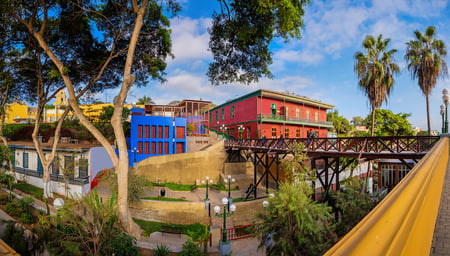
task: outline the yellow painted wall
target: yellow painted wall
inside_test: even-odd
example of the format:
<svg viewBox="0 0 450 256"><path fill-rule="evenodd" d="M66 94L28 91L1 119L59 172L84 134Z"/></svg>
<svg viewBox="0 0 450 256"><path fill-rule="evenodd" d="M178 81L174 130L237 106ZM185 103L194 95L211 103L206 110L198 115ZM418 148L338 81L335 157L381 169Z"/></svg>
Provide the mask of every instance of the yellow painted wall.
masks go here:
<svg viewBox="0 0 450 256"><path fill-rule="evenodd" d="M26 119L27 117L28 119L28 105L24 104L14 103L7 105L5 123L14 123L14 119L17 117Z"/></svg>

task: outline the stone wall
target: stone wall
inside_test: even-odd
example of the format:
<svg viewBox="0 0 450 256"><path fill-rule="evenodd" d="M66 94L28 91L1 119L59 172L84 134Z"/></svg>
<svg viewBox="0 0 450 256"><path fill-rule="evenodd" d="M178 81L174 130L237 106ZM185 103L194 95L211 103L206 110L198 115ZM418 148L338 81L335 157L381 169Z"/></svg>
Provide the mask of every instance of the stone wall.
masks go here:
<svg viewBox="0 0 450 256"><path fill-rule="evenodd" d="M179 154L150 157L137 163L136 173L143 176L153 182L170 182L184 184L194 184L198 180L208 176L215 181L219 180L220 173L223 172L224 163L226 156L222 140L203 151Z"/></svg>
<svg viewBox="0 0 450 256"><path fill-rule="evenodd" d="M209 225L209 221L208 212L205 208L204 202L175 202L165 201L143 200L130 203L130 210L133 218L141 219L151 221L178 224L187 224L200 223L205 225Z"/></svg>

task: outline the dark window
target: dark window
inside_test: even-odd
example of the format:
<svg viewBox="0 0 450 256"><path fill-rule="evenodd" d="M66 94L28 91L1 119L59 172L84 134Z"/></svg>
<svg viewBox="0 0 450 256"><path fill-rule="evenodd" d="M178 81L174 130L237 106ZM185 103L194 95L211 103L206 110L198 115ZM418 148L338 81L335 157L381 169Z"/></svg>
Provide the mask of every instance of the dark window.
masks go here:
<svg viewBox="0 0 450 256"><path fill-rule="evenodd" d="M185 137L185 127L176 127L176 138L179 139L184 139Z"/></svg>
<svg viewBox="0 0 450 256"><path fill-rule="evenodd" d="M231 117L232 119L235 117L235 113L234 110L235 112L235 107L233 106L231 106Z"/></svg>
<svg viewBox="0 0 450 256"><path fill-rule="evenodd" d="M150 138L150 126L146 125L145 128L145 138Z"/></svg>
<svg viewBox="0 0 450 256"><path fill-rule="evenodd" d="M64 175L69 178L73 178L74 176L74 160L73 156L64 156Z"/></svg>
<svg viewBox="0 0 450 256"><path fill-rule="evenodd" d="M144 154L148 155L150 152L150 143L149 142L145 142L145 147Z"/></svg>
<svg viewBox="0 0 450 256"><path fill-rule="evenodd" d="M162 154L163 153L163 149L162 146L163 146L162 142L158 142L158 154Z"/></svg>
<svg viewBox="0 0 450 256"><path fill-rule="evenodd" d="M169 126L164 126L164 138L169 138Z"/></svg>
<svg viewBox="0 0 450 256"><path fill-rule="evenodd" d="M164 154L169 154L169 143L168 142L164 142Z"/></svg>
<svg viewBox="0 0 450 256"><path fill-rule="evenodd" d="M143 126L142 125L138 125L138 138L142 138L143 136Z"/></svg>
<svg viewBox="0 0 450 256"><path fill-rule="evenodd" d="M88 175L88 160L86 159L80 159L79 162L79 176L80 178L87 177Z"/></svg>
<svg viewBox="0 0 450 256"><path fill-rule="evenodd" d="M153 142L151 143L152 147L151 154L154 155L156 155L156 142Z"/></svg>
<svg viewBox="0 0 450 256"><path fill-rule="evenodd" d="M157 130L157 126L151 126L152 128L151 127L152 133L152 138L157 138L156 135Z"/></svg>
<svg viewBox="0 0 450 256"><path fill-rule="evenodd" d="M163 127L162 126L158 126L158 138L163 138Z"/></svg>
<svg viewBox="0 0 450 256"><path fill-rule="evenodd" d="M224 110L222 107L221 112L221 120L224 120Z"/></svg>
<svg viewBox="0 0 450 256"><path fill-rule="evenodd" d="M28 153L25 153L24 151L23 156L23 168L27 168L29 167L29 163L27 162L29 162L29 158Z"/></svg>
<svg viewBox="0 0 450 256"><path fill-rule="evenodd" d="M143 144L140 140L138 143L138 154L141 154L139 155L143 154Z"/></svg>
<svg viewBox="0 0 450 256"><path fill-rule="evenodd" d="M176 153L184 153L184 143L182 142L177 142L176 145Z"/></svg>

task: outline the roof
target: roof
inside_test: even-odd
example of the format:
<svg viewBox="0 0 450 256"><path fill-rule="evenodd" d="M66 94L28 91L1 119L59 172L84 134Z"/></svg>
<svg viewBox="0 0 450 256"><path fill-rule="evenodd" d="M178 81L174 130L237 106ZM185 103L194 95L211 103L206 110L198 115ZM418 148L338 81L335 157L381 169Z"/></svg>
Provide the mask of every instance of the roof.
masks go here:
<svg viewBox="0 0 450 256"><path fill-rule="evenodd" d="M212 111L221 108L228 105L234 104L243 100L257 96L262 96L268 98L279 99L284 100L290 102L294 102L308 105L315 106L325 109L333 109L334 105L329 104L316 100L311 99L305 96L294 95L292 94L273 91L264 89L261 89L242 96L229 101L223 104L219 105L209 111Z"/></svg>
<svg viewBox="0 0 450 256"><path fill-rule="evenodd" d="M68 143L58 143L57 149L67 149L68 151L77 150L77 151L81 150L85 151L95 147L102 147L102 145L100 144L94 144L81 141L81 143L74 144ZM8 145L11 146L19 147L24 148L35 148L34 142L32 141L8 141ZM41 143L41 147L42 146L44 150L51 150L51 149L53 145L50 141L45 143Z"/></svg>

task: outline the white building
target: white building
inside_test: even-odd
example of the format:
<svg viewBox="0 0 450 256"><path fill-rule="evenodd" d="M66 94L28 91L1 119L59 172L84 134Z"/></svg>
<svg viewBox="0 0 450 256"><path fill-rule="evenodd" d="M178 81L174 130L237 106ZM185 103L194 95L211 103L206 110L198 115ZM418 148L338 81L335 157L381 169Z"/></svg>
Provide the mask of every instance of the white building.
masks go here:
<svg viewBox="0 0 450 256"><path fill-rule="evenodd" d="M112 162L109 156L103 147L97 145L60 143L58 146L55 159L50 168L50 175L51 179L50 186L50 192L64 195L66 192L64 176L64 172L68 173L68 194L75 197L84 196L90 191L92 182L96 175L103 169L112 168ZM16 173L16 178L24 181L37 187L43 188L43 184L42 180L43 174L43 167L33 143L21 141L11 141L9 146L11 151L14 156L13 161L13 166ZM50 154L52 148L48 147L43 147L44 154Z"/></svg>

